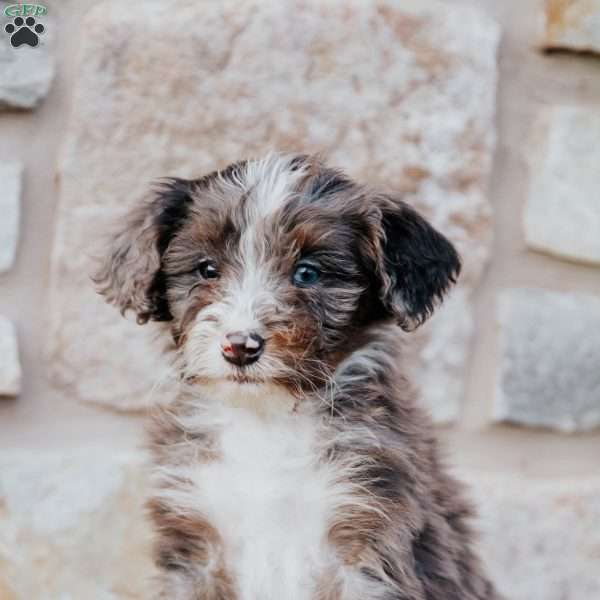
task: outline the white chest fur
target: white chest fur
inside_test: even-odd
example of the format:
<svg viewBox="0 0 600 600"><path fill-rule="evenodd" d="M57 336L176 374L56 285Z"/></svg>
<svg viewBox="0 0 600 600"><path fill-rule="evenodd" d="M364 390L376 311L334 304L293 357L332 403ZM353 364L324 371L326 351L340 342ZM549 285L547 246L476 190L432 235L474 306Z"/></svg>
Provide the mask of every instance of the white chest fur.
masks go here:
<svg viewBox="0 0 600 600"><path fill-rule="evenodd" d="M288 412L268 417L258 415L253 411L237 407L223 407L218 442L219 459L196 467L191 475L197 487L198 508L218 531L224 543L226 563L236 583L240 600L306 600L313 598L316 578L334 559L333 552L327 543L327 530L339 492L333 469L319 462L317 423L313 417Z"/></svg>

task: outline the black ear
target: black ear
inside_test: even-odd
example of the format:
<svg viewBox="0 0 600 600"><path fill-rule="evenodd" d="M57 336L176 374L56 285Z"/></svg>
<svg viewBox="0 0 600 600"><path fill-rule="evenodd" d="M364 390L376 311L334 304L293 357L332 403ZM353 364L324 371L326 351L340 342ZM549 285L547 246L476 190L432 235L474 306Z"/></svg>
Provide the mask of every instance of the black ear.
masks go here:
<svg viewBox="0 0 600 600"><path fill-rule="evenodd" d="M406 330L414 329L424 322L432 313L437 303L441 301L450 286L456 282L461 269L460 259L453 245L412 208L403 202L392 198L383 198L381 205L380 246L380 263L381 277L383 281L382 298L385 307L398 318L399 324Z"/></svg>
<svg viewBox="0 0 600 600"><path fill-rule="evenodd" d="M124 219L113 236L109 251L100 268L93 278L99 293L105 296L106 300L120 309L122 314L131 309L136 313L138 323L145 323L149 320L162 321L171 319L165 292L165 282L161 267L162 257L172 237L184 220L190 203L190 182L180 179L166 179L157 186L151 198L133 207Z"/></svg>

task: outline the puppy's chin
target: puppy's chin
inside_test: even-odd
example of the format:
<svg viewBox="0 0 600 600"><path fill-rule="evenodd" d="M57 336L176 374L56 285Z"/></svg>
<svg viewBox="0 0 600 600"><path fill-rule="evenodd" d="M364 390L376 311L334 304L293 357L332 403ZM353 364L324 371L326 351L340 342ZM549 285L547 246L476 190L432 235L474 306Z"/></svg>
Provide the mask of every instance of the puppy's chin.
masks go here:
<svg viewBox="0 0 600 600"><path fill-rule="evenodd" d="M263 377L260 377L246 369L240 368L232 368L230 374L225 377L225 381L244 386L255 386L268 383L270 382Z"/></svg>
<svg viewBox="0 0 600 600"><path fill-rule="evenodd" d="M282 386L271 382L246 380L242 381L228 378L218 379L201 378L196 382L203 394L213 402L236 408L247 409L259 415L274 415L293 412L298 400L289 390Z"/></svg>
<svg viewBox="0 0 600 600"><path fill-rule="evenodd" d="M226 377L226 381L239 385L244 386L258 385L259 384L264 383L264 381L247 376L242 373L238 375L233 375L227 378Z"/></svg>

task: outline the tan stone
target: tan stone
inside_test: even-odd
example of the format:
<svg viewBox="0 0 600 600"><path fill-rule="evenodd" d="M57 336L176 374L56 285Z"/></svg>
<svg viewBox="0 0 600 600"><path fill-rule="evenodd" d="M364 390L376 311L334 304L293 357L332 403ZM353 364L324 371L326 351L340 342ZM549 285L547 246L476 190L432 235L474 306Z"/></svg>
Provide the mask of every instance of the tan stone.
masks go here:
<svg viewBox="0 0 600 600"><path fill-rule="evenodd" d="M21 367L19 358L17 336L15 328L12 322L8 319L0 315L0 396L16 396L20 393L22 376Z"/></svg>
<svg viewBox="0 0 600 600"><path fill-rule="evenodd" d="M548 109L541 113L533 129L529 159L530 183L524 217L524 227L527 244L532 248L571 260L600 264L600 203L598 197L600 186L600 148L598 141L600 134L600 117L596 107L561 106Z"/></svg>
<svg viewBox="0 0 600 600"><path fill-rule="evenodd" d="M481 548L482 556L499 590L508 600L590 600L600 597L600 482L598 478L575 480L536 480L529 477L484 475L478 472L469 472L462 475L471 485L471 493L480 514L477 525L481 535Z"/></svg>
<svg viewBox="0 0 600 600"><path fill-rule="evenodd" d="M441 307L424 327L422 332L417 333L414 372L409 369L416 383L421 390L425 405L437 423L442 424L453 422L460 414L464 388L464 371L467 360L474 325L468 286L462 286L452 292Z"/></svg>
<svg viewBox="0 0 600 600"><path fill-rule="evenodd" d="M234 160L263 153L267 149L319 151L358 178L404 191L459 247L464 257L464 312L470 313L469 291L476 285L487 257L491 234L490 208L484 195L494 141L497 26L477 11L428 1L311 1L180 3L176 12L170 5L135 1L125 10L120 2L108 2L93 10L86 22L80 70L61 168L62 187L53 259L53 300L50 352L53 378L79 399L124 408L144 406L163 361L151 346L152 332L122 320L95 295L87 277L92 269L88 255L100 253L99 237L119 215L146 193L150 181L163 175L198 176ZM462 358L438 381L423 375L426 391L436 388L436 401L458 406L464 365ZM426 346L438 330L434 324L422 332L420 345ZM450 376L454 380L452 398L439 393ZM466 335L458 354L466 357L468 340Z"/></svg>
<svg viewBox="0 0 600 600"><path fill-rule="evenodd" d="M2 186L0 192L0 233L0 274L11 269L15 260L19 236L20 220L20 209L23 167L21 163L7 161L0 164L0 181Z"/></svg>
<svg viewBox="0 0 600 600"><path fill-rule="evenodd" d="M7 583L5 582L0 581L0 600L18 600L13 591L9 588Z"/></svg>
<svg viewBox="0 0 600 600"><path fill-rule="evenodd" d="M498 420L534 426L549 427L568 432L589 430L600 425L600 297L573 293L557 293L539 289L513 289L504 291L499 302L499 318L501 329L501 358L499 380L494 407L494 417Z"/></svg>
<svg viewBox="0 0 600 600"><path fill-rule="evenodd" d="M545 33L543 44L547 49L565 49L577 51L583 51L600 52L600 0L545 0Z"/></svg>
<svg viewBox="0 0 600 600"><path fill-rule="evenodd" d="M149 553L150 530L143 516L144 476L139 457L130 455L112 456L105 452L75 451L41 455L33 452L8 451L0 455L0 600L55 600L69 598L91 600L145 600L150 597L153 569Z"/></svg>

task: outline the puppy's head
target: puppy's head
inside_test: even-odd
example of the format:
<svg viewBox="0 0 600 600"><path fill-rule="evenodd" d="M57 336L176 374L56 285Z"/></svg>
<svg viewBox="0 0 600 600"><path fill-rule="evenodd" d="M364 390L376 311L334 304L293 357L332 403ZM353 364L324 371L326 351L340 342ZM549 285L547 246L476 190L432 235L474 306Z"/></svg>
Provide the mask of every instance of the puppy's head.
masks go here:
<svg viewBox="0 0 600 600"><path fill-rule="evenodd" d="M168 321L180 355L184 377L194 380L277 383L296 389L321 385L339 361L359 345L368 325L394 319L406 330L423 323L460 271L460 261L452 245L410 207L397 198L362 187L314 157L271 155L263 159L241 162L196 180L169 179L159 187L152 200L134 208L115 239L109 256L96 278L100 292L123 312L133 310L141 324L149 320Z"/></svg>

